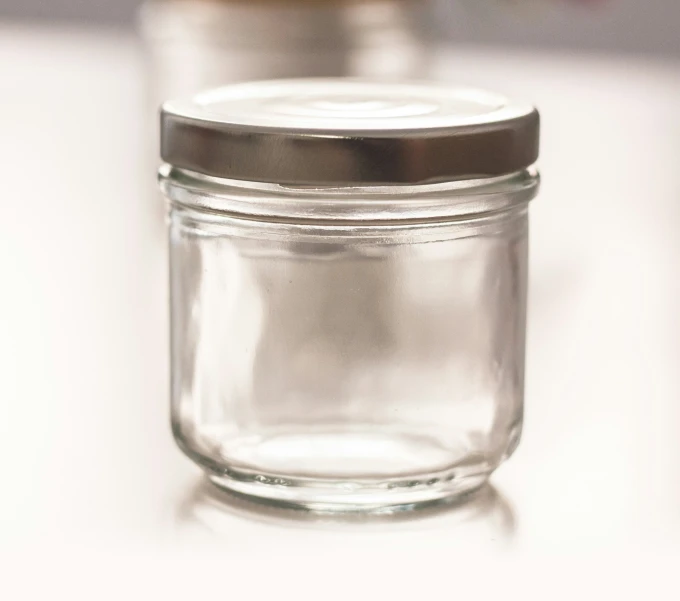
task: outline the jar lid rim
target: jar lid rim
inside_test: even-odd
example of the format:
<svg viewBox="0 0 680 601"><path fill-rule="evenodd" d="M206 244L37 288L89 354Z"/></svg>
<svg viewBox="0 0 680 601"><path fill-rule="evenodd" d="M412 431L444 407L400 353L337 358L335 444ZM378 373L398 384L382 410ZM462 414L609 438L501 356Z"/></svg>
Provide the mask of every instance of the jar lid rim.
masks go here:
<svg viewBox="0 0 680 601"><path fill-rule="evenodd" d="M527 104L515 103L502 96L476 89L435 83L381 82L341 78L263 81L235 84L201 93L191 99L167 102L161 108L161 158L170 164L211 176L252 181L291 184L334 184L338 185L420 183L466 178L498 176L518 171L533 164L538 157L539 115L535 108Z"/></svg>

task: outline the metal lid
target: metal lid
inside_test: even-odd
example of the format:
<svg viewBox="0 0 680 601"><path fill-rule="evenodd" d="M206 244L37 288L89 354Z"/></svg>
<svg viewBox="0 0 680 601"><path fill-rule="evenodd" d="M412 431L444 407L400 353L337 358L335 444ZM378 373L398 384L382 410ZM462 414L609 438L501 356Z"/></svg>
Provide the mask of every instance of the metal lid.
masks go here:
<svg viewBox="0 0 680 601"><path fill-rule="evenodd" d="M187 101L167 102L161 110L161 157L171 165L211 176L240 180L301 185L409 184L502 175L518 171L533 164L538 156L539 114L532 106L511 102L502 96L483 91L440 84L379 82L345 79L306 79L255 82L231 85L202 93Z"/></svg>

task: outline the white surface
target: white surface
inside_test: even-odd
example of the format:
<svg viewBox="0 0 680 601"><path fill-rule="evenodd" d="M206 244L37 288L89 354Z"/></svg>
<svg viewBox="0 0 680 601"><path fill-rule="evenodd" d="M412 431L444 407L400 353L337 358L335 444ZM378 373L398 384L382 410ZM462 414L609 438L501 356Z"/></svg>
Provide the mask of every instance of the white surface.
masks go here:
<svg viewBox="0 0 680 601"><path fill-rule="evenodd" d="M163 212L153 193L153 170L146 153L141 61L133 41L107 34L18 30L0 29L0 166L3 188L0 228L0 360L3 388L0 398L0 554L6 573L0 584L0 598L33 598L64 590L74 598L138 598L149 593L170 598L206 596L211 590L251 598L266 595L318 598L322 589L333 598L416 597L428 587L498 593L545 588L553 598L568 598L576 584L557 568L545 566L543 556L588 558L578 569L592 595L622 589L630 595L677 590L661 582L667 556L680 552L680 343L677 308L680 304L680 177L677 167L680 150L680 72L678 65L581 58L455 52L442 67L461 82L497 89L537 102L543 114L542 193L532 208L532 272L525 435L516 456L493 476L494 487L474 506L405 518L350 522L293 518L289 512L259 511L242 502L219 507L192 464L175 449L168 426L166 275ZM635 560L635 571L611 564ZM638 589L628 583L644 575Z"/></svg>

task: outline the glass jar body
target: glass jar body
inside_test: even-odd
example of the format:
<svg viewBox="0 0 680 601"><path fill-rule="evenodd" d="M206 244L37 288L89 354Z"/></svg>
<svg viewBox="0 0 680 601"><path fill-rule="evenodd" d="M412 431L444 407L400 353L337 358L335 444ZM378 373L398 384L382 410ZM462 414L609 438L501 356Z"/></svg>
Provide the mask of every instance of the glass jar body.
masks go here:
<svg viewBox="0 0 680 601"><path fill-rule="evenodd" d="M266 500L322 510L368 510L419 504L459 495L479 487L518 444L522 422L527 268L527 202L537 188L537 175L528 172L493 182L449 184L378 190L293 190L275 186L223 185L166 169L162 186L170 202L172 353L172 429L179 445L220 487Z"/></svg>

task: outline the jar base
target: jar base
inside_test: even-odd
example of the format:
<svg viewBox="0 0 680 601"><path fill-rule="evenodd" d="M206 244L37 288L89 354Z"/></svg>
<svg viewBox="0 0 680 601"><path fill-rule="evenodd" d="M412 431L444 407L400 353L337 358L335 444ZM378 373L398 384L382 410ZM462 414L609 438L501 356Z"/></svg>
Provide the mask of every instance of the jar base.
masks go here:
<svg viewBox="0 0 680 601"><path fill-rule="evenodd" d="M219 487L259 502L322 512L371 512L398 511L460 497L482 486L498 464L498 455L488 456L480 452L467 437L451 435L446 445L432 431L371 426L319 427L303 427L280 426L260 430L257 436L232 435L220 430L207 431L204 446L196 446L196 437L185 438L180 428L174 428L176 440L185 453L203 468L212 482Z"/></svg>
<svg viewBox="0 0 680 601"><path fill-rule="evenodd" d="M396 478L383 481L358 481L293 478L271 474L258 474L229 468L226 474L207 473L209 480L218 487L256 502L317 512L360 512L377 513L410 510L444 501L452 501L476 491L488 480L491 470L473 473L468 464L462 472L456 468L404 478Z"/></svg>

